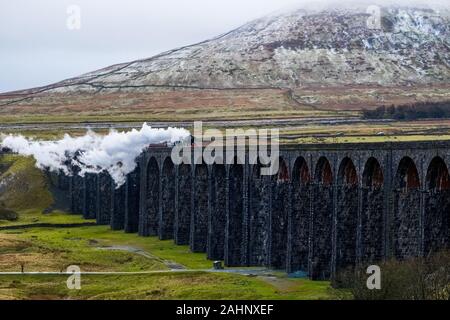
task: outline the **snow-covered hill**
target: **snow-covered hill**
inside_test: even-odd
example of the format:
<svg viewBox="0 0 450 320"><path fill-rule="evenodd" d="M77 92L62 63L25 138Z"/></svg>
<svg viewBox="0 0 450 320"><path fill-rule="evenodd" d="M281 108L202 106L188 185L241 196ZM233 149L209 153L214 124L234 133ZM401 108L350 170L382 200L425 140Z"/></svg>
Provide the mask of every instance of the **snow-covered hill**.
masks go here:
<svg viewBox="0 0 450 320"><path fill-rule="evenodd" d="M363 84L394 85L444 83L450 81L450 21L448 15L425 9L388 7L382 9L380 29L369 27L367 21L372 18L363 10L327 10L319 12L310 12L299 10L264 17L211 40L163 53L151 58L113 66L58 83L59 91L86 89L153 86L197 87L208 88L297 87L315 85L356 85ZM66 85L77 85L70 88Z"/></svg>

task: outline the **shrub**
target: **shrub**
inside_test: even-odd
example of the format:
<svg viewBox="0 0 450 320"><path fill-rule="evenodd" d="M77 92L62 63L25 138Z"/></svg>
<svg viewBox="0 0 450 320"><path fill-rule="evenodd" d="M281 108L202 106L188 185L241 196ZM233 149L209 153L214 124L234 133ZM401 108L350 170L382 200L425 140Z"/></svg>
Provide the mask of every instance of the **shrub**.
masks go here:
<svg viewBox="0 0 450 320"><path fill-rule="evenodd" d="M391 260L384 262L378 264L381 270L381 290L369 290L366 285L366 281L369 276L366 272L367 266L344 270L338 273L332 283L335 288L345 289L351 292L354 298L358 300L450 300L450 251L444 251L425 258L414 258L402 261L395 260Z"/></svg>
<svg viewBox="0 0 450 320"><path fill-rule="evenodd" d="M438 118L450 118L450 101L444 101L442 102L420 102L411 104L394 106L392 105L387 107L383 105L374 109L368 110L363 110L363 118L368 119L385 119L408 120Z"/></svg>

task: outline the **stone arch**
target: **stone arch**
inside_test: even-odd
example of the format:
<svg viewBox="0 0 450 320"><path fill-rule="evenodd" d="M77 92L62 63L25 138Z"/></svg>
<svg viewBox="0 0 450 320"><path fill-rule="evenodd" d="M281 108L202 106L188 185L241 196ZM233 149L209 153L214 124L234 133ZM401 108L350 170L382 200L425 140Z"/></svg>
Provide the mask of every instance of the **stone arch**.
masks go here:
<svg viewBox="0 0 450 320"><path fill-rule="evenodd" d="M190 247L193 252L206 252L208 224L208 196L209 194L208 168L206 164L200 164L195 166L194 193L194 206L191 218Z"/></svg>
<svg viewBox="0 0 450 320"><path fill-rule="evenodd" d="M393 225L394 229L393 235L394 255L397 259L402 259L419 256L420 252L421 235L420 220L420 180L417 168L413 160L409 157L403 157L399 163L395 177L394 183L395 187L394 216L394 221Z"/></svg>
<svg viewBox="0 0 450 320"><path fill-rule="evenodd" d="M291 232L290 253L288 260L288 272L302 271L307 272L308 268L309 242L309 235L311 208L311 177L307 162L303 157L298 157L295 162L292 173L292 208L290 234Z"/></svg>
<svg viewBox="0 0 450 320"><path fill-rule="evenodd" d="M361 259L363 262L374 263L382 260L383 256L383 218L384 196L384 176L381 165L377 159L371 156L367 161L364 168L362 179L362 197L361 220Z"/></svg>
<svg viewBox="0 0 450 320"><path fill-rule="evenodd" d="M404 192L406 193L410 190L418 190L420 187L420 180L418 171L416 166L413 160L409 157L405 157L401 159L401 160L397 168L397 171L395 179L395 186L400 192Z"/></svg>
<svg viewBox="0 0 450 320"><path fill-rule="evenodd" d="M191 213L191 209L192 205L191 201L192 189L192 179L191 166L187 164L181 164L178 168L178 177L177 181L178 185L177 197L178 199L176 212L175 227L175 243L179 245L187 245L189 242L190 233Z"/></svg>
<svg viewBox="0 0 450 320"><path fill-rule="evenodd" d="M243 243L243 227L244 205L243 201L244 185L244 169L243 165L239 164L238 165L235 159L234 164L230 165L228 176L228 206L226 230L225 264L228 266L238 266L242 265Z"/></svg>
<svg viewBox="0 0 450 320"><path fill-rule="evenodd" d="M147 186L146 195L145 193L146 210L143 215L143 228L142 235L147 236L157 236L158 234L159 216L160 212L159 211L160 207L159 203L160 195L160 175L159 166L156 157L151 157L147 165L146 186Z"/></svg>
<svg viewBox="0 0 450 320"><path fill-rule="evenodd" d="M347 267L355 265L356 259L357 232L358 220L358 206L359 186L357 170L351 158L345 157L341 162L338 171L337 179L338 183L337 190L338 193L337 198L336 235L336 271Z"/></svg>
<svg viewBox="0 0 450 320"><path fill-rule="evenodd" d="M290 197L289 186L290 177L288 167L286 162L281 156L279 159L279 169L276 178L274 197L272 201L271 220L271 235L270 256L271 260L270 265L277 269L286 269L287 253L287 235L289 202L291 201Z"/></svg>
<svg viewBox="0 0 450 320"><path fill-rule="evenodd" d="M333 175L330 163L326 157L320 157L317 163L315 173L315 181L316 183L314 195L314 203L312 227L312 250L310 272L311 279L329 279L331 274L332 242L333 199Z"/></svg>
<svg viewBox="0 0 450 320"><path fill-rule="evenodd" d="M161 178L161 212L159 224L159 238L162 240L173 239L174 235L175 205L175 185L176 181L175 176L175 168L173 163L170 157L167 157L163 162Z"/></svg>
<svg viewBox="0 0 450 320"><path fill-rule="evenodd" d="M227 198L226 193L226 170L224 165L218 164L214 164L212 169L211 202L211 214L209 217L208 240L207 253L209 260L224 260L224 255L225 226L226 224L226 202Z"/></svg>
<svg viewBox="0 0 450 320"><path fill-rule="evenodd" d="M290 178L290 175L288 167L286 162L281 156L279 159L279 169L277 175L277 183L289 182Z"/></svg>
<svg viewBox="0 0 450 320"><path fill-rule="evenodd" d="M383 187L384 181L384 176L382 168L379 162L376 158L372 157L370 157L367 161L364 168L362 182L364 187L371 188L379 188Z"/></svg>
<svg viewBox="0 0 450 320"><path fill-rule="evenodd" d="M326 157L320 157L316 165L315 176L315 182L316 182L326 187L331 186L333 183L333 174L330 162L329 161Z"/></svg>
<svg viewBox="0 0 450 320"><path fill-rule="evenodd" d="M299 156L296 160L292 171L292 180L293 182L298 184L299 185L306 185L310 184L312 179L311 176L309 168L307 162L304 157Z"/></svg>
<svg viewBox="0 0 450 320"><path fill-rule="evenodd" d="M248 251L249 255L248 264L254 266L261 266L269 264L268 257L269 230L270 212L269 202L270 192L270 185L266 176L261 176L261 170L262 166L259 162L253 165L249 183L249 201L250 205L249 216L249 246Z"/></svg>
<svg viewBox="0 0 450 320"><path fill-rule="evenodd" d="M426 177L426 184L427 192L425 198L424 231L424 254L427 255L440 250L449 248L450 211L450 178L447 166L441 157L435 157L429 164Z"/></svg>
<svg viewBox="0 0 450 320"><path fill-rule="evenodd" d="M447 166L442 158L437 156L433 158L428 167L426 178L426 186L429 191L433 190L438 191L450 189L450 179L449 172Z"/></svg>
<svg viewBox="0 0 450 320"><path fill-rule="evenodd" d="M343 158L340 164L337 177L338 179L338 183L339 185L352 186L357 186L358 184L358 176L356 168L351 158L350 157L347 157Z"/></svg>

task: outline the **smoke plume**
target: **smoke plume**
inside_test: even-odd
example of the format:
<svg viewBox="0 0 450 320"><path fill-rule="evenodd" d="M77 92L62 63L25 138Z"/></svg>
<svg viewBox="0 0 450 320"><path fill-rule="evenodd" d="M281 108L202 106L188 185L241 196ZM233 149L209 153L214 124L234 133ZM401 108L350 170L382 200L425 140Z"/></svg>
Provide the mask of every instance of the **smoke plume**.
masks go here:
<svg viewBox="0 0 450 320"><path fill-rule="evenodd" d="M68 175L72 175L72 165L79 168L79 175L83 176L87 173L99 173L105 170L111 175L117 186L123 185L126 175L134 170L136 166L136 157L147 147L152 144L172 144L182 140L189 136L189 131L181 128L174 128L162 129L152 128L144 123L140 130L133 129L127 132L119 132L113 129L106 135L100 135L90 130L82 137L73 137L67 134L62 139L55 141L36 140L19 135L9 135L1 134L0 139L0 146L11 150L16 153L26 156L33 156L36 161L36 166L41 169L47 169L54 172L62 171Z"/></svg>

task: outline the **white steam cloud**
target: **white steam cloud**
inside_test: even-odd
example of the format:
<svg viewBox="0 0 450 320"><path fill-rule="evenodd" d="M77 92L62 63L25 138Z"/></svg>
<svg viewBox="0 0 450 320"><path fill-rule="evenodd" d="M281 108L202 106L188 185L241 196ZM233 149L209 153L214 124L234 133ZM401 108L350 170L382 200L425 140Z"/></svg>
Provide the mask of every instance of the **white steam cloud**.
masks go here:
<svg viewBox="0 0 450 320"><path fill-rule="evenodd" d="M153 128L144 123L140 130L134 129L128 132L120 132L112 130L106 135L100 135L90 131L80 137L72 137L67 134L60 140L54 141L39 141L19 135L0 135L0 146L11 150L16 153L27 156L33 156L36 161L36 166L41 169L47 169L54 172L62 171L66 174L72 174L70 166L77 166L80 170L79 175L83 176L87 173L99 173L106 170L111 176L118 187L125 182L126 175L136 168L136 159L146 147L152 144L172 144L182 140L190 135L188 130L180 128L173 128L163 129Z"/></svg>

